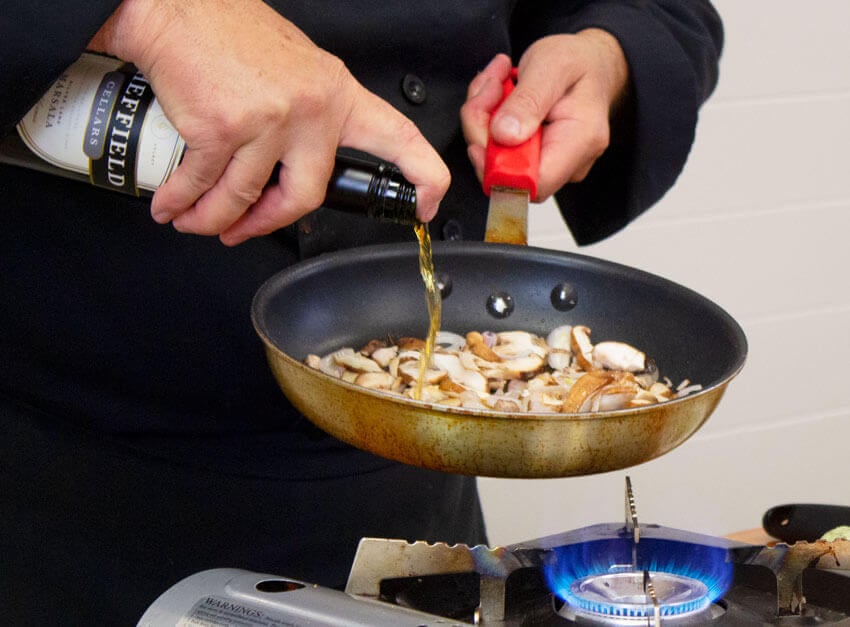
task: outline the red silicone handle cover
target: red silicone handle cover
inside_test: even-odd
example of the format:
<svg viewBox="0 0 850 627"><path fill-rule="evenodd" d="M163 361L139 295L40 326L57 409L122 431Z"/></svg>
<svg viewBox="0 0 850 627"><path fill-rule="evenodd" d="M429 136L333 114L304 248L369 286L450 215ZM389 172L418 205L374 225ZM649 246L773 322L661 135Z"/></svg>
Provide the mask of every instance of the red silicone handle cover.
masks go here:
<svg viewBox="0 0 850 627"><path fill-rule="evenodd" d="M538 128L534 135L522 144L515 146L507 146L494 142L492 136L488 137L488 144L486 150L483 183L484 193L489 196L492 187L503 187L528 190L530 199L536 198L540 155L541 137L542 128ZM503 84L503 94L502 101L513 91L517 73L515 67L510 76Z"/></svg>

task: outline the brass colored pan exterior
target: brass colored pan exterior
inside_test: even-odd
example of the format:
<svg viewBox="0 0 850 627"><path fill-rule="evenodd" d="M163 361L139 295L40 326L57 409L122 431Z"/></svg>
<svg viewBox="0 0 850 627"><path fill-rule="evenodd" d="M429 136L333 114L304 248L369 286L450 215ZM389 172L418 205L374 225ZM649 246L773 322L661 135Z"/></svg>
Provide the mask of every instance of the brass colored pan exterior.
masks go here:
<svg viewBox="0 0 850 627"><path fill-rule="evenodd" d="M684 378L703 385L703 391L675 400L642 408L588 414L512 413L443 407L349 384L303 364L307 353L323 354L344 346L358 347L370 339L388 335L425 335L427 314L416 262L416 246L400 245L379 246L332 254L299 264L273 277L256 295L253 313L254 325L265 345L269 363L284 393L296 408L327 433L354 446L400 462L446 472L493 477L535 478L575 476L619 470L656 458L682 444L706 422L746 357L746 340L740 328L727 313L700 295L660 277L589 257L508 245L465 243L434 246L435 266L452 287L443 304L443 328L452 331L521 329L544 335L559 324L587 324L596 338L626 341L644 350L675 383ZM485 304L494 293L509 296L515 310L506 318L497 318ZM554 297L565 290L575 297L566 304Z"/></svg>

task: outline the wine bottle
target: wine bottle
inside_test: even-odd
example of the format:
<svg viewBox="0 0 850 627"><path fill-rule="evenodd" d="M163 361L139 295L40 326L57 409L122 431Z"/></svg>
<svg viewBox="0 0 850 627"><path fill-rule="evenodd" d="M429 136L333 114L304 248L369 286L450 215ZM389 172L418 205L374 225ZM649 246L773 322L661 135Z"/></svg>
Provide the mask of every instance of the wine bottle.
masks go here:
<svg viewBox="0 0 850 627"><path fill-rule="evenodd" d="M65 71L17 126L18 135L12 134L0 139L0 162L33 169L87 182L96 186L127 194L149 196L164 183L179 164L185 149L185 142L165 116L147 80L133 65L105 55L84 52L81 58ZM367 155L338 152L323 207L361 214L377 220L405 224L417 224L415 186L405 179L396 166ZM276 167L272 180L278 175Z"/></svg>

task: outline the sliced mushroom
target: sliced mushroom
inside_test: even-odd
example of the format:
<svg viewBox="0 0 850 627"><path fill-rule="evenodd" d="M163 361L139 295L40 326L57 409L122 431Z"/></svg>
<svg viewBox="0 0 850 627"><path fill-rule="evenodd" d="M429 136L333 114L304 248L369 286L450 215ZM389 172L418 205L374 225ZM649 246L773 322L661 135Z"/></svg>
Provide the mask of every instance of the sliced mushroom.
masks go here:
<svg viewBox="0 0 850 627"><path fill-rule="evenodd" d="M386 372L368 372L359 374L354 381L355 384L371 389L392 390L396 384L397 378Z"/></svg>
<svg viewBox="0 0 850 627"><path fill-rule="evenodd" d="M436 385L424 385L421 391L420 400L430 403L442 403L448 396ZM406 394L412 398L414 394L414 387L409 387Z"/></svg>
<svg viewBox="0 0 850 627"><path fill-rule="evenodd" d="M345 348L337 351L332 354L332 359L339 365L356 372L382 372L382 368L372 359L364 355L349 348Z"/></svg>
<svg viewBox="0 0 850 627"><path fill-rule="evenodd" d="M387 343L382 340L374 339L369 341L366 345L361 348L359 352L367 356L371 357L376 350L386 347Z"/></svg>
<svg viewBox="0 0 850 627"><path fill-rule="evenodd" d="M418 381L420 370L418 361L408 360L399 364L398 373L406 383L415 383ZM447 376L446 370L439 370L432 368L426 368L422 382L426 385L433 385L438 383Z"/></svg>
<svg viewBox="0 0 850 627"><path fill-rule="evenodd" d="M571 346L572 325L562 325L554 329L547 335L546 342L550 349L555 349L561 351L569 351Z"/></svg>
<svg viewBox="0 0 850 627"><path fill-rule="evenodd" d="M436 334L435 341L435 345L446 350L461 350L466 342L464 337L456 333L441 330Z"/></svg>
<svg viewBox="0 0 850 627"><path fill-rule="evenodd" d="M528 354L528 355L514 358L501 362L500 369L509 374L506 378L514 378L520 375L525 375L536 372L542 369L546 362L540 355L534 354Z"/></svg>
<svg viewBox="0 0 850 627"><path fill-rule="evenodd" d="M460 406L466 408L489 409L483 402L478 394L471 390L467 390L459 395Z"/></svg>
<svg viewBox="0 0 850 627"><path fill-rule="evenodd" d="M445 392L449 392L459 394L465 391L467 388L453 381L450 377L445 377L439 384L440 389Z"/></svg>
<svg viewBox="0 0 850 627"><path fill-rule="evenodd" d="M411 350L416 351L424 351L426 344L425 340L419 338L409 337L401 337L396 343L401 351Z"/></svg>
<svg viewBox="0 0 850 627"><path fill-rule="evenodd" d="M356 372L351 370L345 370L342 374L340 378L344 381L348 383L354 383L358 377L361 373Z"/></svg>
<svg viewBox="0 0 850 627"><path fill-rule="evenodd" d="M532 354L545 358L548 352L548 348L542 339L527 332L519 331L513 331L509 332L501 332L496 335L497 341L492 350L502 359L505 360Z"/></svg>
<svg viewBox="0 0 850 627"><path fill-rule="evenodd" d="M317 365L311 365L315 363L314 355L307 356L308 364L326 374L340 379L345 371L346 371L344 367L336 363L331 353L319 359Z"/></svg>
<svg viewBox="0 0 850 627"><path fill-rule="evenodd" d="M594 394L610 383L615 379L614 375L606 371L591 371L581 376L572 386L562 406L562 412L567 413L576 413L582 411L582 409L592 398Z"/></svg>
<svg viewBox="0 0 850 627"><path fill-rule="evenodd" d="M592 356L593 346L590 340L590 328L580 325L572 327L571 334L571 349L579 366L584 370L589 371L593 369L592 360Z"/></svg>
<svg viewBox="0 0 850 627"><path fill-rule="evenodd" d="M648 391L656 397L659 402L673 398L673 392L668 386L661 382L657 382L651 386Z"/></svg>
<svg viewBox="0 0 850 627"><path fill-rule="evenodd" d="M658 381L659 375L659 371L654 360L648 358L646 361L645 369L641 372L634 373L636 378L641 387L647 390L655 383Z"/></svg>
<svg viewBox="0 0 850 627"><path fill-rule="evenodd" d="M473 331L466 335L467 348L475 355L490 362L495 362L500 361L500 357L489 347L481 333Z"/></svg>
<svg viewBox="0 0 850 627"><path fill-rule="evenodd" d="M464 369L462 372L452 377L452 380L466 389L472 390L479 393L487 393L488 389L488 380L484 375L476 371Z"/></svg>
<svg viewBox="0 0 850 627"><path fill-rule="evenodd" d="M529 411L542 412L561 412L563 407L564 402L570 390L564 386L554 385L543 386L529 387Z"/></svg>
<svg viewBox="0 0 850 627"><path fill-rule="evenodd" d="M398 346L384 346L373 351L370 356L374 361L384 369L388 368L390 363L398 354Z"/></svg>
<svg viewBox="0 0 850 627"><path fill-rule="evenodd" d="M521 411L521 403L516 399L504 397L492 397L495 399L491 406L494 410L516 413Z"/></svg>
<svg viewBox="0 0 850 627"><path fill-rule="evenodd" d="M441 352L435 352L431 358L431 366L435 368L447 371L450 377L455 377L460 376L466 369L462 363L458 355Z"/></svg>
<svg viewBox="0 0 850 627"><path fill-rule="evenodd" d="M590 328L582 325L564 325L551 331L545 338L523 331L469 332L465 337L445 332L438 340L422 382L420 399L437 404L512 412L566 412L609 411L658 403L703 389L686 379L676 386L666 377L661 380L656 364L637 348L620 341L590 342ZM373 389L385 389L410 397L416 396L425 341L415 338L401 338L394 346L380 340L369 341L359 352L347 347L323 356L308 355L304 363L330 375Z"/></svg>
<svg viewBox="0 0 850 627"><path fill-rule="evenodd" d="M621 383L616 383L603 387L596 395L592 407L592 411L613 411L628 408L637 395L637 387L634 385L629 385Z"/></svg>
<svg viewBox="0 0 850 627"><path fill-rule="evenodd" d="M603 341L592 347L592 368L632 372L640 372L646 369L646 354L626 343L617 341Z"/></svg>
<svg viewBox="0 0 850 627"><path fill-rule="evenodd" d="M563 370L569 367L572 360L572 354L569 350L557 349L551 349L548 354L547 358L547 362L550 368L554 370Z"/></svg>

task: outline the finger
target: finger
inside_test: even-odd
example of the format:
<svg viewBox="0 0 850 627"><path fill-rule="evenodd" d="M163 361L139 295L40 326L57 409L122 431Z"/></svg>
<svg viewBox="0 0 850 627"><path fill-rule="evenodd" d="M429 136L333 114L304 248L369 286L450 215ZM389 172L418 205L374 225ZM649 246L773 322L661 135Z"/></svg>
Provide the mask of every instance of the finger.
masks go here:
<svg viewBox="0 0 850 627"><path fill-rule="evenodd" d="M424 222L430 221L436 213L440 202L448 189L451 178L447 167L436 151L421 133L415 124L377 96L363 90L355 101L343 127L339 145L365 151L398 166L405 178L416 186L417 202L417 217Z"/></svg>
<svg viewBox="0 0 850 627"><path fill-rule="evenodd" d="M517 145L530 138L549 115L551 109L565 93L581 77L570 64L559 63L555 65L538 62L521 63L518 69L517 81L513 90L504 100L492 117L490 131L495 141L509 146Z"/></svg>
<svg viewBox="0 0 850 627"><path fill-rule="evenodd" d="M193 206L198 199L218 181L228 164L230 153L226 150L206 151L187 147L180 164L170 176L165 184L158 188L153 197L151 207L151 213L155 221L161 224L167 223Z"/></svg>
<svg viewBox="0 0 850 627"><path fill-rule="evenodd" d="M486 146L489 135L489 128L493 112L499 104L503 96L502 79L489 78L481 84L476 94L462 105L460 113L462 129L467 144L474 145Z"/></svg>
<svg viewBox="0 0 850 627"><path fill-rule="evenodd" d="M477 177L479 181L483 181L485 160L486 147L475 144L470 144L467 148L468 157L475 171Z"/></svg>
<svg viewBox="0 0 850 627"><path fill-rule="evenodd" d="M467 144L486 146L489 133L489 125L493 112L503 97L503 83L508 77L511 70L511 63L507 55L499 54L471 82L467 91L467 99L461 108L460 114L463 133Z"/></svg>
<svg viewBox="0 0 850 627"><path fill-rule="evenodd" d="M499 53L493 58L483 70L476 75L470 83L467 90L467 99L472 99L476 97L481 90L484 83L494 80L500 82L505 80L511 71L512 65L510 58L505 53Z"/></svg>
<svg viewBox="0 0 850 627"><path fill-rule="evenodd" d="M537 198L541 201L550 196L567 183L581 181L586 177L592 166L608 145L608 131L607 120L602 122L571 118L554 121L544 127L541 142L541 151Z"/></svg>
<svg viewBox="0 0 850 627"><path fill-rule="evenodd" d="M335 146L329 144L320 149L318 141L308 141L300 140L295 146L309 146L310 150L289 152L282 162L277 182L267 186L257 201L250 206L236 221L220 234L220 238L223 243L230 246L236 245L252 237L267 234L293 223L307 213L321 206L327 191L327 185L333 169L335 150Z"/></svg>
<svg viewBox="0 0 850 627"><path fill-rule="evenodd" d="M218 181L196 201L195 205L173 220L173 226L179 231L207 235L219 234L238 220L245 211L259 199L277 161L272 145L255 142L236 150Z"/></svg>

